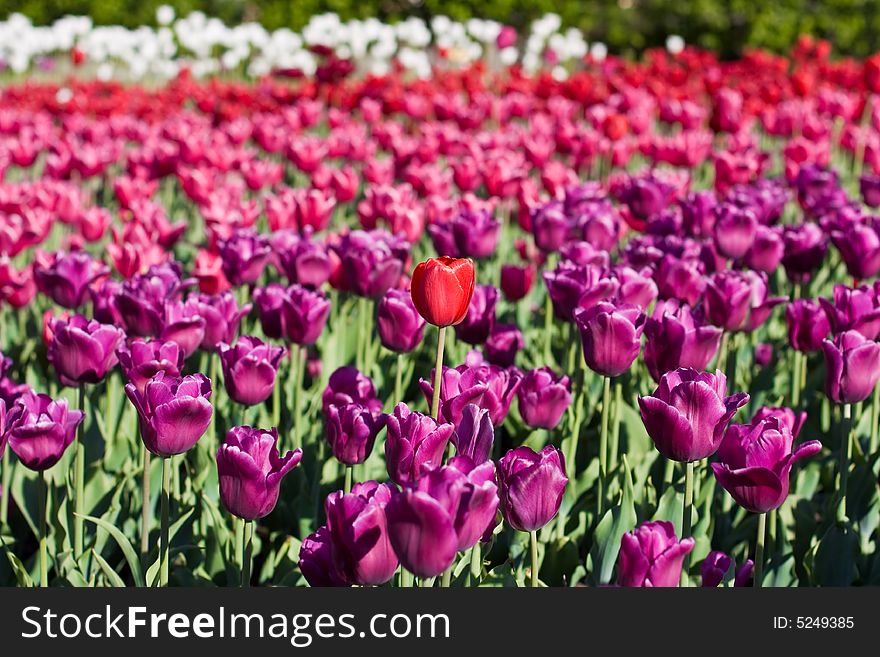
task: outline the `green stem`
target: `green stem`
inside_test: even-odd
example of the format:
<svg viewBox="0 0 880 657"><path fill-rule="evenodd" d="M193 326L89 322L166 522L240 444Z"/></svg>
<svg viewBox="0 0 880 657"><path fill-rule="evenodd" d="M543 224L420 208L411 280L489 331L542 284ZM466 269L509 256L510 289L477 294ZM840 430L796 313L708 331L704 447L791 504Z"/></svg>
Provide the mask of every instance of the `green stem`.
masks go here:
<svg viewBox="0 0 880 657"><path fill-rule="evenodd" d="M548 363L552 360L552 343L553 321L553 313L552 300L548 291L545 302L544 319L544 361Z"/></svg>
<svg viewBox="0 0 880 657"><path fill-rule="evenodd" d="M439 421L439 411L441 391L444 347L447 327L443 326L438 328L438 340L437 344L435 364L434 385L432 398L431 413L432 417Z"/></svg>
<svg viewBox="0 0 880 657"><path fill-rule="evenodd" d="M716 369L726 374L728 353L729 349L730 334L725 330L722 335L717 358ZM728 382L728 390L731 389Z"/></svg>
<svg viewBox="0 0 880 657"><path fill-rule="evenodd" d="M613 407L614 411L612 421L609 461L609 468L611 472L616 471L619 453L619 443L621 416L622 396L622 384L619 380L615 380L614 385L614 403Z"/></svg>
<svg viewBox="0 0 880 657"><path fill-rule="evenodd" d="M778 509L774 509L768 512L767 542L769 545L772 553L775 553L777 550L779 530L778 513Z"/></svg>
<svg viewBox="0 0 880 657"><path fill-rule="evenodd" d="M880 383L873 389L871 430L870 437L869 450L868 455L875 455L880 447Z"/></svg>
<svg viewBox="0 0 880 657"><path fill-rule="evenodd" d="M840 496L837 514L838 521L847 521L846 502L852 445L852 405L848 403L843 405L843 418L841 422L840 439L841 440L839 458L839 492Z"/></svg>
<svg viewBox="0 0 880 657"><path fill-rule="evenodd" d="M685 483L684 498L682 510L682 539L690 537L692 533L691 525L692 521L693 504L694 464L692 461L685 464ZM687 555L682 569L681 584L684 587L689 586L688 572L690 564L690 559Z"/></svg>
<svg viewBox="0 0 880 657"><path fill-rule="evenodd" d="M791 374L792 384L791 398L790 402L793 409L797 409L800 405L801 387L801 377L800 373L803 362L803 356L800 351L795 351L794 356L793 369Z"/></svg>
<svg viewBox="0 0 880 657"><path fill-rule="evenodd" d="M400 581L401 587L408 588L413 588L413 577L411 573L401 566Z"/></svg>
<svg viewBox="0 0 880 657"><path fill-rule="evenodd" d="M79 424L76 446L75 463L75 505L74 528L74 555L77 560L83 554L83 544L84 522L83 513L84 491L85 461L84 430L85 420ZM79 408L85 415L85 388L82 383L79 387Z"/></svg>
<svg viewBox="0 0 880 657"><path fill-rule="evenodd" d="M281 412L281 404L280 395L282 383L279 374L276 372L276 379L273 387L272 396L272 426L280 430Z"/></svg>
<svg viewBox="0 0 880 657"><path fill-rule="evenodd" d="M451 580L453 568L454 568L454 564L447 569L443 572L441 579L441 588L449 588L451 584Z"/></svg>
<svg viewBox="0 0 880 657"><path fill-rule="evenodd" d="M48 489L49 485L46 471L39 474L38 490L39 524L39 553L40 575L40 587L44 588L48 588L48 570L47 547L47 503Z"/></svg>
<svg viewBox="0 0 880 657"><path fill-rule="evenodd" d="M660 494L666 490L672 483L674 475L675 466L675 462L667 459L665 464L663 480L663 488Z"/></svg>
<svg viewBox="0 0 880 657"><path fill-rule="evenodd" d="M758 588L762 587L764 564L764 554L766 527L766 513L761 513L758 517L758 527L757 531L755 555L754 574L754 587Z"/></svg>
<svg viewBox="0 0 880 657"><path fill-rule="evenodd" d="M160 574L159 583L161 587L167 587L169 580L170 563L169 528L169 511L170 483L171 467L170 458L162 458L162 465L161 517L160 548L159 552L160 560Z"/></svg>
<svg viewBox="0 0 880 657"><path fill-rule="evenodd" d="M538 545L537 530L530 531L531 573L530 584L533 589L539 586L539 574L538 551Z"/></svg>
<svg viewBox="0 0 880 657"><path fill-rule="evenodd" d="M243 526L242 537L243 545L242 550L243 556L241 564L241 588L247 588L250 586L251 578L251 567L254 526L253 521L245 521Z"/></svg>
<svg viewBox="0 0 880 657"><path fill-rule="evenodd" d="M150 551L149 538L151 518L150 489L151 485L150 476L151 454L144 444L143 447L142 472L142 503L141 526L141 555L145 564Z"/></svg>
<svg viewBox="0 0 880 657"><path fill-rule="evenodd" d="M610 391L611 381L610 377L604 377L603 397L601 421L599 453L599 471L597 501L597 513L596 520L597 524L601 519L604 508L604 501L608 467L608 430L610 411L611 394Z"/></svg>
<svg viewBox="0 0 880 657"><path fill-rule="evenodd" d="M472 585L475 583L477 587L480 584L482 575L482 549L479 540L471 549L470 577Z"/></svg>
<svg viewBox="0 0 880 657"><path fill-rule="evenodd" d="M347 465L345 469L344 494L349 494L352 488L353 470L353 466Z"/></svg>
<svg viewBox="0 0 880 657"><path fill-rule="evenodd" d="M398 353L396 357L395 383L394 388L394 397L392 407L403 400L402 397L403 394L402 375L404 367L404 354Z"/></svg>
<svg viewBox="0 0 880 657"><path fill-rule="evenodd" d="M293 415L293 438L294 448L303 446L303 441L300 434L302 409L303 387L305 364L305 356L306 352L305 347L296 346L293 361L293 365L295 369L295 381L294 402L292 411Z"/></svg>
<svg viewBox="0 0 880 657"><path fill-rule="evenodd" d="M5 449L2 459L2 491L0 491L0 525L8 525L9 494L13 467L13 462L10 455L11 449Z"/></svg>

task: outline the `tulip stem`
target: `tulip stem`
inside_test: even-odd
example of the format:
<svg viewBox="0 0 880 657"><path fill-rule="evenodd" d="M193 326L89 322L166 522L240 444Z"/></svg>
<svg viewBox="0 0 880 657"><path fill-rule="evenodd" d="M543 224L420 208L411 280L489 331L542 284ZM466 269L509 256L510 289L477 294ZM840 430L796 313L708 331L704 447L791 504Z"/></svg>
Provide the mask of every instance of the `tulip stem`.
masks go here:
<svg viewBox="0 0 880 657"><path fill-rule="evenodd" d="M843 405L843 416L840 427L839 479L839 492L840 496L837 514L838 520L844 522L847 520L846 503L850 462L852 447L852 405L848 403Z"/></svg>
<svg viewBox="0 0 880 657"><path fill-rule="evenodd" d="M553 320L553 313L552 300L548 291L545 302L544 321L544 361L549 364L552 358L552 342Z"/></svg>
<svg viewBox="0 0 880 657"><path fill-rule="evenodd" d="M619 380L615 380L614 385L614 403L613 407L614 411L612 421L609 460L609 467L610 471L616 470L618 459L621 416L622 396L622 384Z"/></svg>
<svg viewBox="0 0 880 657"><path fill-rule="evenodd" d="M411 573L401 566L400 579L400 586L404 588L413 588L413 577Z"/></svg>
<svg viewBox="0 0 880 657"><path fill-rule="evenodd" d="M691 536L692 532L691 528L693 508L694 468L694 462L690 461L685 464L685 483L684 498L682 512L682 531L681 538L682 540ZM690 557L687 555L684 562L681 578L681 586L686 587L689 585L688 572L690 564Z"/></svg>
<svg viewBox="0 0 880 657"><path fill-rule="evenodd" d="M873 456L880 448L880 384L877 384L873 391L871 428L869 448L869 454Z"/></svg>
<svg viewBox="0 0 880 657"><path fill-rule="evenodd" d="M241 588L247 588L250 586L251 578L251 566L254 526L253 521L244 521L242 536L242 551L241 574Z"/></svg>
<svg viewBox="0 0 880 657"><path fill-rule="evenodd" d="M280 424L281 414L281 406L280 393L282 384L276 374L276 379L273 387L272 396L272 426L278 429Z"/></svg>
<svg viewBox="0 0 880 657"><path fill-rule="evenodd" d="M353 470L353 466L347 465L345 468L344 491L343 489L344 494L350 494L352 488Z"/></svg>
<svg viewBox="0 0 880 657"><path fill-rule="evenodd" d="M160 560L160 572L159 583L161 587L168 587L170 566L169 561L170 556L169 543L169 501L171 468L170 457L162 458L162 480L161 503L161 517L160 550L159 554Z"/></svg>
<svg viewBox="0 0 880 657"><path fill-rule="evenodd" d="M44 588L48 587L47 533L47 506L48 486L47 473L44 471L39 474L38 494L39 522L39 553L40 575L40 587Z"/></svg>
<svg viewBox="0 0 880 657"><path fill-rule="evenodd" d="M77 560L83 554L83 537L84 527L83 508L85 464L84 430L85 420L78 425L78 435L76 443L75 464L75 505L74 528L74 555ZM85 415L85 386L81 384L79 388L79 408Z"/></svg>
<svg viewBox="0 0 880 657"><path fill-rule="evenodd" d="M145 563L150 550L149 542L149 538L151 518L150 490L151 486L150 476L151 460L151 454L144 443L143 448L143 452L142 497L141 534L141 554Z"/></svg>
<svg viewBox="0 0 880 657"><path fill-rule="evenodd" d="M2 459L2 489L0 489L0 525L7 525L8 521L9 493L12 476L13 463L10 456L11 449L5 449Z"/></svg>
<svg viewBox="0 0 880 657"><path fill-rule="evenodd" d="M597 511L596 522L598 523L601 519L604 508L605 487L607 478L608 462L608 430L610 411L611 393L610 391L611 381L610 377L604 377L603 395L601 421L600 434L599 457L599 471L597 501Z"/></svg>
<svg viewBox="0 0 880 657"><path fill-rule="evenodd" d="M730 333L726 331L722 333L720 345L717 356L716 369L726 374L728 353L729 349L728 348L730 337ZM728 391L730 388L729 383L728 385Z"/></svg>
<svg viewBox="0 0 880 657"><path fill-rule="evenodd" d="M766 527L766 513L760 513L758 517L758 523L755 554L754 577L754 587L759 589L762 585L764 564L764 554Z"/></svg>
<svg viewBox="0 0 880 657"><path fill-rule="evenodd" d="M791 403L791 408L796 409L800 406L801 388L801 376L800 372L803 365L803 356L800 351L795 350L794 355L793 369L791 373L792 380Z"/></svg>
<svg viewBox="0 0 880 657"><path fill-rule="evenodd" d="M438 338L435 365L434 384L432 398L431 414L434 419L439 421L439 410L441 394L443 359L446 333L447 327L443 326L438 328Z"/></svg>
<svg viewBox="0 0 880 657"><path fill-rule="evenodd" d="M303 386L305 365L305 347L296 346L293 361L293 365L295 369L295 392L292 411L293 415L293 440L294 448L303 446L303 441L300 433L302 409Z"/></svg>
<svg viewBox="0 0 880 657"><path fill-rule="evenodd" d="M533 588L537 588L539 584L538 542L537 531L533 529L530 533L531 570L530 585Z"/></svg>
<svg viewBox="0 0 880 657"><path fill-rule="evenodd" d="M449 588L451 584L451 580L454 564L448 568L444 571L441 577L441 588Z"/></svg>
<svg viewBox="0 0 880 657"><path fill-rule="evenodd" d="M471 585L479 586L481 580L483 563L481 545L479 541L471 548L471 559L469 575L471 579Z"/></svg>
<svg viewBox="0 0 880 657"><path fill-rule="evenodd" d="M398 353L396 357L395 385L394 390L394 397L392 405L392 409L398 403L402 401L402 375L404 367L404 356L402 353Z"/></svg>

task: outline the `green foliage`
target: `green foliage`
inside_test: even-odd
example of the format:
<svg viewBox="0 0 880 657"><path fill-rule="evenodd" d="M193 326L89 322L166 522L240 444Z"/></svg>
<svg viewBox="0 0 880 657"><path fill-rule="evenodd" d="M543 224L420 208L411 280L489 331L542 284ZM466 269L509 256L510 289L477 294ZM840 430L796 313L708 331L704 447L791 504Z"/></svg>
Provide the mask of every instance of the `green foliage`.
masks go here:
<svg viewBox="0 0 880 657"><path fill-rule="evenodd" d="M392 21L415 15L426 19L442 13L460 21L476 16L495 19L524 30L532 20L548 12L556 12L562 17L563 25L581 28L590 41L603 40L613 52L628 53L662 45L668 34L679 34L689 42L720 51L724 56L734 56L749 47L760 47L778 51L786 51L801 33L831 39L840 54L863 56L880 50L880 0L780 0L770 3L759 3L752 0L693 0L689 3L670 0L433 0L377 0L365 3L352 0L156 0L121 0L111 3L98 0L2 0L0 4L0 16L19 11L42 25L67 14L91 15L98 24L119 24L131 27L155 23L155 9L162 4L171 4L180 16L197 9L230 23L254 19L269 28L301 28L314 14L336 12L345 19L374 17Z"/></svg>

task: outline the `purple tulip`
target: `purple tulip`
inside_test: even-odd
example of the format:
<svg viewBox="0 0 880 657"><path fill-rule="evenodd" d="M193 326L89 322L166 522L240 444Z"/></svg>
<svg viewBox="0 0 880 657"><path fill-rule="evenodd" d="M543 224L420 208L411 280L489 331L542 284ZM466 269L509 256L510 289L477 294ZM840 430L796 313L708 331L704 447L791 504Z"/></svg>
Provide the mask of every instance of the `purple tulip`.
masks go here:
<svg viewBox="0 0 880 657"><path fill-rule="evenodd" d="M385 416L381 414L375 415L366 407L358 403L350 403L342 406L330 405L327 410L326 427L325 437L339 463L350 466L364 462L372 451L377 434L385 424Z"/></svg>
<svg viewBox="0 0 880 657"><path fill-rule="evenodd" d="M502 367L510 367L514 365L517 353L526 346L522 333L515 324L497 324L493 328L484 345L484 352L486 360L490 363Z"/></svg>
<svg viewBox="0 0 880 657"><path fill-rule="evenodd" d="M186 357L192 355L205 340L206 324L205 318L200 315L198 309L189 304L185 304L180 301L170 301L165 304L164 323L159 335L160 340L174 342L178 344Z"/></svg>
<svg viewBox="0 0 880 657"><path fill-rule="evenodd" d="M673 524L667 521L652 521L644 523L634 530L622 536L618 561L617 584L624 587L678 587L685 557L694 549L695 541L690 536L679 541L675 533Z"/></svg>
<svg viewBox="0 0 880 657"><path fill-rule="evenodd" d="M590 265L598 267L601 269L607 269L610 265L610 257L607 251L599 249L589 242L585 241L568 241L559 249L561 260L569 262L578 265Z"/></svg>
<svg viewBox="0 0 880 657"><path fill-rule="evenodd" d="M39 254L33 268L35 282L38 290L49 297L56 303L68 309L76 309L83 305L93 283L110 273L109 267L82 250L69 252L57 252L49 255Z"/></svg>
<svg viewBox="0 0 880 657"><path fill-rule="evenodd" d="M458 258L467 257L478 259L488 258L495 252L501 225L500 221L494 218L489 210L463 210L450 220L430 224L427 230L434 246L440 256L449 256Z"/></svg>
<svg viewBox="0 0 880 657"><path fill-rule="evenodd" d="M157 340L145 340L139 338L132 340L128 345L122 344L117 351L117 357L129 383L133 384L142 393L146 383L159 372L171 377L179 377L184 363L184 354L177 343Z"/></svg>
<svg viewBox="0 0 880 657"><path fill-rule="evenodd" d="M741 392L726 397L726 377L720 372L712 374L689 368L680 368L663 375L653 395L638 398L641 415L648 434L661 454L670 460L684 462L696 461L713 455L720 445L726 427L739 408L747 403L749 395Z"/></svg>
<svg viewBox="0 0 880 657"><path fill-rule="evenodd" d="M520 531L534 531L543 527L553 519L559 510L568 481L562 452L552 445L548 445L537 453L527 446L518 447L507 452L498 463L498 478L502 511L505 519L510 526Z"/></svg>
<svg viewBox="0 0 880 657"><path fill-rule="evenodd" d="M257 282L262 275L272 253L271 247L267 238L248 229L238 229L227 239L218 240L218 251L222 261L222 268L226 277L233 286L239 286L245 284L251 285Z"/></svg>
<svg viewBox="0 0 880 657"><path fill-rule="evenodd" d="M488 411L473 404L468 404L462 411L462 416L459 424L455 426L450 440L455 446L457 455L467 457L477 464L481 464L490 458L494 441L494 429Z"/></svg>
<svg viewBox="0 0 880 657"><path fill-rule="evenodd" d="M532 228L535 244L542 252L549 253L558 251L565 242L570 231L570 222L560 201L552 201L533 210L531 214Z"/></svg>
<svg viewBox="0 0 880 657"><path fill-rule="evenodd" d="M297 233L289 231L290 239L279 245L275 232L272 240L277 258L278 269L287 277L289 283L312 288L318 288L328 281L332 272L333 264L324 245L307 237L302 237Z"/></svg>
<svg viewBox="0 0 880 657"><path fill-rule="evenodd" d="M753 358L754 358L754 363L760 368L765 368L772 362L773 354L773 346L769 343L760 343L755 346Z"/></svg>
<svg viewBox="0 0 880 657"><path fill-rule="evenodd" d="M119 328L88 320L79 314L67 319L53 319L51 328L53 336L48 348L47 357L64 385L75 386L87 383L94 384L102 380L118 361L116 350L125 337L124 332Z"/></svg>
<svg viewBox="0 0 880 657"><path fill-rule="evenodd" d="M833 341L825 339L822 346L825 359L826 373L826 395L833 401L839 403L854 403L864 401L871 393L880 378L880 343L866 338L857 331L851 330L835 335Z"/></svg>
<svg viewBox="0 0 880 657"><path fill-rule="evenodd" d="M725 270L712 275L707 284L704 301L707 319L713 324L729 331L744 331L749 332L762 325L767 319L775 306L785 301L786 297L768 297L768 287L766 274L750 271Z"/></svg>
<svg viewBox="0 0 880 657"><path fill-rule="evenodd" d="M584 358L589 368L603 376L616 377L628 370L640 352L640 340L646 319L644 314L637 306L625 305L616 306L608 302L600 302L591 308L577 314L576 319L581 335Z"/></svg>
<svg viewBox="0 0 880 657"><path fill-rule="evenodd" d="M662 257L655 275L659 295L664 298L677 299L690 305L696 304L702 296L706 287L706 279L703 273L703 266L700 261L692 259L683 259L668 254Z"/></svg>
<svg viewBox="0 0 880 657"><path fill-rule="evenodd" d="M203 349L214 352L219 350L221 343L231 344L238 333L241 321L252 309L252 304L247 304L240 308L233 294L229 291L215 295L193 293L187 297L186 306L205 320L204 338L199 346Z"/></svg>
<svg viewBox="0 0 880 657"><path fill-rule="evenodd" d="M350 586L350 584L334 562L330 532L326 526L322 526L315 532L304 539L301 544L299 556L298 567L311 587L341 587Z"/></svg>
<svg viewBox="0 0 880 657"><path fill-rule="evenodd" d="M753 243L749 251L745 254L744 263L751 269L769 274L776 271L784 255L785 246L781 231L777 228L759 225L756 230Z"/></svg>
<svg viewBox="0 0 880 657"><path fill-rule="evenodd" d="M495 324L495 308L498 297L498 290L492 285L476 284L473 293L464 321L454 326L457 337L468 344L476 345L484 343L488 338Z"/></svg>
<svg viewBox="0 0 880 657"><path fill-rule="evenodd" d="M830 323L832 332L836 334L851 330L856 330L867 338L876 339L880 333L880 304L877 293L877 283L873 288L865 285L853 288L842 285L835 285L833 292L833 302L823 298L818 299L827 314Z"/></svg>
<svg viewBox="0 0 880 657"><path fill-rule="evenodd" d="M373 415L378 415L382 409L382 402L377 397L376 389L371 379L351 366L343 366L334 371L330 377L322 398L322 407L324 415L328 415L330 405L342 406L353 403L359 404L368 408Z"/></svg>
<svg viewBox="0 0 880 657"><path fill-rule="evenodd" d="M808 281L812 273L821 265L827 251L827 239L823 230L817 225L813 223L804 223L797 225L789 225L784 227L783 237L785 245L785 253L782 259L782 263L789 278L793 281L802 283Z"/></svg>
<svg viewBox="0 0 880 657"><path fill-rule="evenodd" d="M364 231L356 230L347 234L337 248L341 261L341 270L346 289L361 297L377 299L383 296L388 289L397 285L403 272L404 264L408 256L409 248L404 240L399 240L383 230Z"/></svg>
<svg viewBox="0 0 880 657"><path fill-rule="evenodd" d="M701 565L701 586L715 588L722 582L727 574L735 564L733 559L721 551L711 551ZM740 567L735 569L734 582L734 587L745 587L751 578L755 563L749 559L744 562Z"/></svg>
<svg viewBox="0 0 880 657"><path fill-rule="evenodd" d="M818 301L810 299L800 299L790 303L786 308L786 318L788 329L789 343L793 349L807 353L815 352L821 349L823 341L830 331L830 323L826 312Z"/></svg>
<svg viewBox="0 0 880 657"><path fill-rule="evenodd" d="M282 458L277 451L277 429L266 430L245 426L230 429L223 444L219 447L216 454L221 500L225 508L232 514L245 520L254 520L264 517L272 512L278 500L281 481L288 472L298 465L302 457L302 450L288 451Z"/></svg>
<svg viewBox="0 0 880 657"><path fill-rule="evenodd" d="M831 238L833 243L840 253L841 257L846 265L848 273L855 279L868 279L876 277L880 271L880 218L872 217L861 223L852 225L846 229L832 231Z"/></svg>
<svg viewBox="0 0 880 657"><path fill-rule="evenodd" d="M241 336L234 346L220 344L220 357L225 385L228 395L233 401L248 406L260 404L270 396L276 383L276 378L280 362L288 351L282 347L274 347L254 337Z"/></svg>
<svg viewBox="0 0 880 657"><path fill-rule="evenodd" d="M796 412L792 409L787 407L773 407L763 406L756 411L750 423L755 424L769 417L774 417L787 427L793 438L797 438L807 418L807 411Z"/></svg>
<svg viewBox="0 0 880 657"><path fill-rule="evenodd" d="M673 201L675 189L669 184L657 177L652 173L628 177L614 193L620 202L624 203L634 218L640 221L646 221L666 208Z"/></svg>
<svg viewBox="0 0 880 657"><path fill-rule="evenodd" d="M408 353L416 349L422 341L426 322L415 308L409 291L397 288L390 288L377 304L376 327L381 343L385 348L398 353Z"/></svg>
<svg viewBox="0 0 880 657"><path fill-rule="evenodd" d="M615 297L615 302L619 304L632 305L644 310L648 308L656 299L658 295L658 287L651 277L651 270L647 268L639 271L625 265L620 265L613 269L609 274L618 281L618 287Z"/></svg>
<svg viewBox="0 0 880 657"><path fill-rule="evenodd" d="M441 464L448 443L454 429L451 423L438 424L432 417L411 411L406 404L401 402L394 409L393 413L386 416L387 434L385 444L385 458L389 476L397 485L404 485L419 479L424 465L437 466Z"/></svg>
<svg viewBox="0 0 880 657"><path fill-rule="evenodd" d="M433 577L441 574L451 566L458 551L472 548L495 522L495 515L499 503L498 490L494 480L494 466L489 460L476 466L468 457L456 456L445 466L426 468L421 478L393 497L386 507L389 537L402 566L419 577Z"/></svg>
<svg viewBox="0 0 880 657"><path fill-rule="evenodd" d="M552 302L555 316L564 321L574 321L575 312L580 308L584 309L600 301L613 298L618 290L618 280L605 276L602 269L589 265L578 265L564 261L559 264L555 270L544 273L544 280Z"/></svg>
<svg viewBox="0 0 880 657"><path fill-rule="evenodd" d="M730 203L724 203L715 208L716 218L714 229L714 241L719 253L728 258L738 260L744 257L753 246L758 225L757 217L750 209L737 206Z"/></svg>
<svg viewBox="0 0 880 657"><path fill-rule="evenodd" d="M325 327L330 311L330 302L324 293L296 285L284 288L276 283L269 286L255 290L254 297L263 331L268 337L276 339L284 338L295 344L307 346L315 343Z"/></svg>
<svg viewBox="0 0 880 657"><path fill-rule="evenodd" d="M209 400L211 393L211 381L201 374L178 377L166 376L164 372L158 372L144 387L141 393L133 383L126 384L125 391L138 413L142 441L151 453L164 458L184 453L193 447L205 432L210 424L213 408Z"/></svg>
<svg viewBox="0 0 880 657"><path fill-rule="evenodd" d="M667 372L683 367L704 370L717 352L723 331L719 328L703 323L701 315L697 314L686 304L680 304L677 300L672 299L657 303L652 317L647 319L645 327L646 342L644 357L650 374L656 382Z"/></svg>
<svg viewBox="0 0 880 657"><path fill-rule="evenodd" d="M122 291L123 287L122 282L110 279L105 279L97 289L91 287L92 309L92 315L93 319L103 324L118 325L123 325L123 319L117 310L115 304L115 298Z"/></svg>
<svg viewBox="0 0 880 657"><path fill-rule="evenodd" d="M11 411L13 406L18 399L25 394L31 391L30 385L17 383L8 376L9 371L12 366L12 359L4 356L0 351L0 397L5 403L7 411Z"/></svg>
<svg viewBox="0 0 880 657"><path fill-rule="evenodd" d="M4 434L6 442L24 466L32 470L43 471L55 465L75 439L77 428L85 416L80 410L69 410L67 399L52 400L48 395L27 391L7 411L5 415L6 428Z"/></svg>
<svg viewBox="0 0 880 657"><path fill-rule="evenodd" d="M488 410L493 426L500 426L506 417L515 394L521 382L522 374L514 368L508 370L485 363L470 366L466 364L453 368L443 368L440 398L440 417L457 426L461 420L463 408L472 403ZM431 403L433 392L433 384L420 378L419 384L427 401Z"/></svg>
<svg viewBox="0 0 880 657"><path fill-rule="evenodd" d="M338 570L346 581L363 586L380 585L390 580L398 567L398 560L389 540L386 507L395 491L392 486L371 481L354 484L350 495L337 491L328 495L325 501L325 510L333 560Z"/></svg>
<svg viewBox="0 0 880 657"><path fill-rule="evenodd" d="M803 443L793 451L794 438L785 421L771 415L747 425L731 425L727 430L718 452L719 462L710 464L717 480L741 507L755 513L763 513L780 507L788 496L790 471L795 462L818 453L821 449L821 443L815 440Z"/></svg>
<svg viewBox="0 0 880 657"><path fill-rule="evenodd" d="M860 192L865 204L872 208L880 207L880 175L874 175L866 174L861 176L859 181L860 185Z"/></svg>
<svg viewBox="0 0 880 657"><path fill-rule="evenodd" d="M552 429L556 427L572 401L570 377L555 374L549 367L543 367L527 372L517 392L519 413L528 427L537 428Z"/></svg>
<svg viewBox="0 0 880 657"><path fill-rule="evenodd" d="M165 324L165 307L167 303L179 300L183 289L189 285L195 283L195 279L181 279L181 268L178 262L152 266L143 274L134 276L123 283L122 288L113 298L112 303L114 311L121 319L127 334L131 337L158 337Z"/></svg>
<svg viewBox="0 0 880 657"><path fill-rule="evenodd" d="M711 236L714 226L715 218L715 209L718 203L715 193L710 190L691 193L679 202L682 213L683 228L687 235L696 238Z"/></svg>

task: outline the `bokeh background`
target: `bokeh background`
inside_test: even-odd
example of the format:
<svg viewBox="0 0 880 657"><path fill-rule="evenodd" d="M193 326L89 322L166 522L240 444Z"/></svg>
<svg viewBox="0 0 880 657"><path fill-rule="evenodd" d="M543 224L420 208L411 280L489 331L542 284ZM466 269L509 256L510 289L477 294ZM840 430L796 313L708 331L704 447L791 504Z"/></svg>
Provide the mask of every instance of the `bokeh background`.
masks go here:
<svg viewBox="0 0 880 657"><path fill-rule="evenodd" d="M564 25L580 28L589 41L604 41L614 53L636 53L644 49L662 45L669 34L681 35L687 42L712 49L727 57L735 57L751 46L785 52L801 33L831 40L838 54L864 56L880 50L880 0L772 0L761 2L754 0L259 0L30 0L4 0L0 2L0 17L17 11L31 18L35 24L46 24L67 14L90 15L97 24L117 24L129 27L155 24L156 8L164 3L175 7L179 16L198 9L229 24L254 20L271 29L283 27L300 28L315 14L334 11L343 19L375 17L387 22L413 15L426 19L439 14L463 21L474 16L497 20L521 29L549 11L560 15Z"/></svg>

